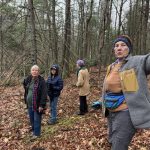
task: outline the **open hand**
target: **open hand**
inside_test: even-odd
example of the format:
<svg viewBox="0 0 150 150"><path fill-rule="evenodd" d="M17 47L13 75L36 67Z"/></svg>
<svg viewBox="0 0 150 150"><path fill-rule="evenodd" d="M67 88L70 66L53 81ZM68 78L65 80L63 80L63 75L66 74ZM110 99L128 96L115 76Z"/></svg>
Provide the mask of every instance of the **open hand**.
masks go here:
<svg viewBox="0 0 150 150"><path fill-rule="evenodd" d="M39 112L40 114L43 110L43 108L41 107L39 107Z"/></svg>

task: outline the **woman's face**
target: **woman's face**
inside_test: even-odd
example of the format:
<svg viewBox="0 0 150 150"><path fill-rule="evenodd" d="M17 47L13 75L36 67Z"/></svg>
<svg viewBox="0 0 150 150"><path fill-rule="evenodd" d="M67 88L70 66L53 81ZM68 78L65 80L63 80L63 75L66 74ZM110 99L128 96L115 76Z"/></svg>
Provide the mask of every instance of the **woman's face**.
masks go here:
<svg viewBox="0 0 150 150"><path fill-rule="evenodd" d="M56 74L56 70L55 69L51 69L51 74L55 75Z"/></svg>
<svg viewBox="0 0 150 150"><path fill-rule="evenodd" d="M118 41L120 42L115 43L114 51L116 59L117 58L123 58L127 56L128 56L129 52L129 49L127 45L125 45L127 44L122 41Z"/></svg>
<svg viewBox="0 0 150 150"><path fill-rule="evenodd" d="M31 72L32 77L37 77L39 74L39 69L37 68L33 68L32 67Z"/></svg>

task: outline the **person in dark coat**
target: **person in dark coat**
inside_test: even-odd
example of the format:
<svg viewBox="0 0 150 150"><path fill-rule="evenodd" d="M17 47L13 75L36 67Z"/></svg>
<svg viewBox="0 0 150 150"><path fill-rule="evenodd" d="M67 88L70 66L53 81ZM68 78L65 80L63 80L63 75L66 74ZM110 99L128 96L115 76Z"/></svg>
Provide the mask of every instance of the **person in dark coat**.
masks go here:
<svg viewBox="0 0 150 150"><path fill-rule="evenodd" d="M36 65L35 65L31 67L31 75L30 75L25 79L24 80L23 84L25 91L25 95L24 93L26 103L27 105L30 121L32 129L33 134L33 138L38 138L40 136L41 132L41 122L43 110L45 109L47 97L47 91L46 84L44 78L39 75L39 67Z"/></svg>
<svg viewBox="0 0 150 150"><path fill-rule="evenodd" d="M50 99L50 111L51 115L48 122L49 125L55 124L57 121L57 105L58 101L61 91L63 88L63 81L60 75L59 74L59 66L57 64L53 64L55 65L52 65L51 69L51 73L49 77L48 76L47 85L48 91L48 95Z"/></svg>

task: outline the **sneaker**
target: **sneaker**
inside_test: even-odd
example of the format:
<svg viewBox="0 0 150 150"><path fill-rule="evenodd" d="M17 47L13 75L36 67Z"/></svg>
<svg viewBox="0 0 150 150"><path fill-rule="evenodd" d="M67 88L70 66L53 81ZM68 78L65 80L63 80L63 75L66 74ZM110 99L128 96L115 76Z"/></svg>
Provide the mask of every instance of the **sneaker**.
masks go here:
<svg viewBox="0 0 150 150"><path fill-rule="evenodd" d="M48 121L48 123L47 121L48 125L53 125L57 123L56 121Z"/></svg>
<svg viewBox="0 0 150 150"><path fill-rule="evenodd" d="M39 138L40 136L33 135L30 140L33 141Z"/></svg>

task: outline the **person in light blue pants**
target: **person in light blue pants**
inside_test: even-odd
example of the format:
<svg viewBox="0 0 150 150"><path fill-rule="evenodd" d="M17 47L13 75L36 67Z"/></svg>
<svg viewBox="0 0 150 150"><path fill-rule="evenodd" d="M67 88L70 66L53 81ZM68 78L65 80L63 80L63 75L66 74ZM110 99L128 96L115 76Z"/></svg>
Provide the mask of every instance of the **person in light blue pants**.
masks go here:
<svg viewBox="0 0 150 150"><path fill-rule="evenodd" d="M50 99L50 112L51 114L49 119L48 124L51 125L55 124L57 121L57 105L58 101L61 91L63 88L63 81L61 77L59 75L59 66L57 64L53 64L55 65L52 65L51 69L51 73L49 77L48 78L47 83L48 95Z"/></svg>
<svg viewBox="0 0 150 150"><path fill-rule="evenodd" d="M47 94L47 90L46 83L43 77L41 77L39 73L40 73L39 68L37 65L35 65L31 67L31 75L24 79L23 85L25 90L24 97L25 101L27 105L30 121L30 122L32 129L31 131L33 132L33 139L35 139L39 137L41 133L41 125L42 113L43 113L46 106Z"/></svg>
<svg viewBox="0 0 150 150"><path fill-rule="evenodd" d="M40 136L41 131L41 127L42 113L40 113L36 111L34 112L32 109L32 107L29 107L28 110L30 121L33 133L35 136Z"/></svg>

